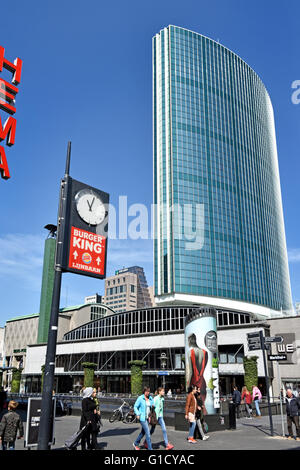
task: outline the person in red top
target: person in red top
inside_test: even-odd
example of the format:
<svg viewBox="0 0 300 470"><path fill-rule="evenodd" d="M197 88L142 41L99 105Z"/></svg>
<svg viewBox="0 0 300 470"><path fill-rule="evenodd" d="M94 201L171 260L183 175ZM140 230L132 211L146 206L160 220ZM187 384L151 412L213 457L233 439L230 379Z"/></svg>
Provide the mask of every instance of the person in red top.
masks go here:
<svg viewBox="0 0 300 470"><path fill-rule="evenodd" d="M190 364L189 364L191 372L190 381L188 385L191 387L195 387L200 388L200 395L203 402L205 404L206 394L206 382L204 378L204 371L207 364L208 358L208 354L206 350L202 349L197 345L196 338L195 334L191 334L188 338L188 342L190 350L190 354L189 359Z"/></svg>
<svg viewBox="0 0 300 470"><path fill-rule="evenodd" d="M252 404L252 398L251 394L248 390L246 386L245 385L242 389L242 393L241 398L242 402L244 400L246 410L248 415L247 417L248 419L252 419L252 407L251 402Z"/></svg>

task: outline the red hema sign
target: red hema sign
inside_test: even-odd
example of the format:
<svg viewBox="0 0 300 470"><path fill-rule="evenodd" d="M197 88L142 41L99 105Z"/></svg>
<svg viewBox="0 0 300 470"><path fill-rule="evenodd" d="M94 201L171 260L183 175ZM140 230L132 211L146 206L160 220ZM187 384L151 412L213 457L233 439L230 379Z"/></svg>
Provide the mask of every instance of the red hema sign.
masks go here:
<svg viewBox="0 0 300 470"><path fill-rule="evenodd" d="M0 115L0 142L6 138L6 144L10 146L14 145L15 141L16 124L17 120L11 116L16 113L15 99L19 89L15 86L19 84L21 80L22 60L18 58L16 58L13 64L4 57L5 49L0 46L0 72L2 72L4 68L13 74L12 80L12 84L1 78L0 79L0 109L10 115L6 121L3 128ZM0 146L0 167L1 177L9 180L10 176L4 147Z"/></svg>
<svg viewBox="0 0 300 470"><path fill-rule="evenodd" d="M68 267L74 270L89 272L104 276L106 243L106 237L71 226L71 234L69 252L69 263Z"/></svg>

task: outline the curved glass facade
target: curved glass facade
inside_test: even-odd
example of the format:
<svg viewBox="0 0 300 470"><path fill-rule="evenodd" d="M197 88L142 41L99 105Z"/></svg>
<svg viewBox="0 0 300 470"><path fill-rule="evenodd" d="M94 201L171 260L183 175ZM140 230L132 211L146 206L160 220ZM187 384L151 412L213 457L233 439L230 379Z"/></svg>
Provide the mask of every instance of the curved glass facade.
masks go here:
<svg viewBox="0 0 300 470"><path fill-rule="evenodd" d="M111 338L122 337L168 333L183 333L184 327L185 317L195 309L195 306L185 307L181 306L173 307L175 306L168 307L150 308L131 311L108 316L85 324L66 333L63 338L64 341L71 341L93 339ZM242 325L251 323L251 319L249 314L242 312L221 310L217 310L217 322L218 326Z"/></svg>
<svg viewBox="0 0 300 470"><path fill-rule="evenodd" d="M154 202L157 208L155 219L154 262L155 296L162 296L176 293L229 299L255 304L279 311L292 309L291 295L279 177L273 111L271 101L263 83L254 71L238 56L220 44L199 34L170 25L153 38L154 187Z"/></svg>

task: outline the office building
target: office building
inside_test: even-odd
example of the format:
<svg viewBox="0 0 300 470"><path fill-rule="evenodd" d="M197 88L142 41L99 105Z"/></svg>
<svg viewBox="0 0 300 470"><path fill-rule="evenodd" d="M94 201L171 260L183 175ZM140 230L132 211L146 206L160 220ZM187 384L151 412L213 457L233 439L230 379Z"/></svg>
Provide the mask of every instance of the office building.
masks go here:
<svg viewBox="0 0 300 470"><path fill-rule="evenodd" d="M262 81L252 68L236 54L217 42L202 35L176 26L168 26L160 31L153 39L154 202L156 206L154 252L154 285L157 304L183 304L194 303L247 312L260 319L293 314L277 156L273 110L269 95Z"/></svg>
<svg viewBox="0 0 300 470"><path fill-rule="evenodd" d="M106 277L105 284L105 294L103 298L103 303L107 305L117 313L129 310L140 308L151 307L152 305L148 286L145 274L142 267L135 266L133 267L125 268L116 271L114 276Z"/></svg>

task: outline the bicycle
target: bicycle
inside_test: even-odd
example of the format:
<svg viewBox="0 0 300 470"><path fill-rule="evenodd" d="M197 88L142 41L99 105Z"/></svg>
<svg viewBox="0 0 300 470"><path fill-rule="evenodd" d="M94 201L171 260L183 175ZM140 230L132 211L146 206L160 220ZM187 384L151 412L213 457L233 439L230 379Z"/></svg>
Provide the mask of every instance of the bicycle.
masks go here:
<svg viewBox="0 0 300 470"><path fill-rule="evenodd" d="M134 408L132 405L129 410L125 415L123 419L123 423L127 424L131 424L139 422L138 421L136 415L134 412Z"/></svg>
<svg viewBox="0 0 300 470"><path fill-rule="evenodd" d="M125 406L129 406L130 405L126 402L124 400L122 404L119 408L115 409L109 419L109 422L112 423L117 420L120 421L124 421L125 415L123 409Z"/></svg>

